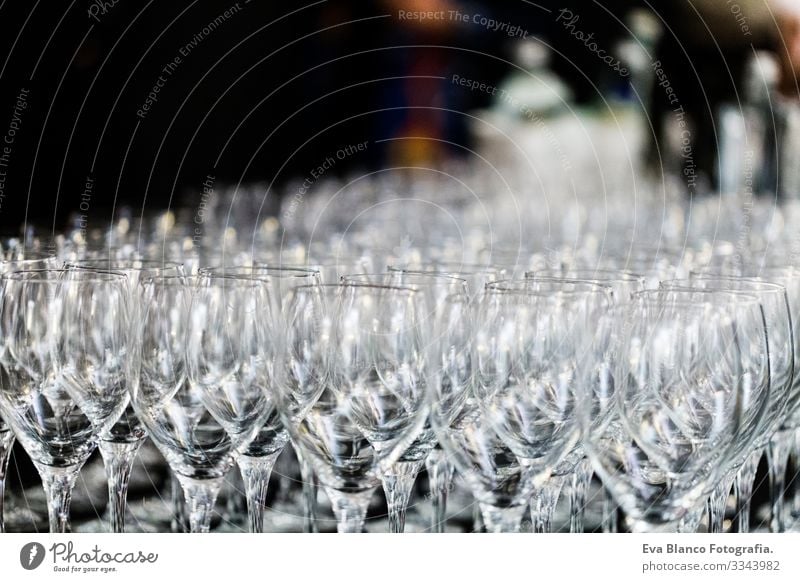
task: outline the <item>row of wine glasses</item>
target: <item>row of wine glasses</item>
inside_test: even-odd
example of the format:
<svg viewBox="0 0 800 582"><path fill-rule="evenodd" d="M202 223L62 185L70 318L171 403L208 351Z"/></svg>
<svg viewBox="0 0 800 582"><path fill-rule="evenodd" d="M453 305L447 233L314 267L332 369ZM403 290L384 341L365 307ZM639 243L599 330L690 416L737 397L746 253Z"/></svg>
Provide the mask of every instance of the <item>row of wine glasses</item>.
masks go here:
<svg viewBox="0 0 800 582"><path fill-rule="evenodd" d="M250 531L263 531L268 480L276 460L289 442L312 472L305 501L313 505L315 480L328 495L342 531L362 531L369 501L381 484L387 499L391 531L404 531L405 513L417 474L424 464L435 478L434 497L442 513L454 469L474 496L488 531L516 531L528 510L538 532L550 530L553 509L565 482L570 482L571 529L581 531L585 494L594 472L634 529L695 531L707 505L710 531L722 531L722 512L733 486L741 512L748 512L756 464L766 450L773 484L772 531L785 530L784 482L790 445L797 428L798 383L795 377L797 275L791 266L752 274L713 268L692 271L686 279L662 278L654 288L646 276L619 270L544 269L506 280L507 267L449 269L433 263L391 267L387 272L344 274L339 281L308 264L203 267L188 276L182 265L130 259L60 261L54 256L17 266L8 261L2 277L2 381L0 412L9 430L33 459L47 492L51 531L69 531L69 496L82 465L99 446L108 471L112 529L124 529L126 482L137 449L147 434L162 453L185 493L192 531L208 531L216 497L227 474L238 464L246 488Z"/></svg>

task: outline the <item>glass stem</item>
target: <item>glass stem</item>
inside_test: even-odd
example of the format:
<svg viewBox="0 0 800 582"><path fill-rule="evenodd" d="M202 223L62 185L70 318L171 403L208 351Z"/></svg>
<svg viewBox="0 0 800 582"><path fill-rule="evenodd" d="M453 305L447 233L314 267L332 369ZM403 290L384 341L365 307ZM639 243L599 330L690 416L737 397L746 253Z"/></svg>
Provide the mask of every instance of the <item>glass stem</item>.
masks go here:
<svg viewBox="0 0 800 582"><path fill-rule="evenodd" d="M397 461L382 475L382 483L387 502L389 518L390 533L403 533L405 527L406 511L416 478L423 464L421 461Z"/></svg>
<svg viewBox="0 0 800 582"><path fill-rule="evenodd" d="M358 492L346 492L326 487L324 488L331 502L334 513L338 521L337 526L338 533L360 533L363 531L367 510L374 490Z"/></svg>
<svg viewBox="0 0 800 582"><path fill-rule="evenodd" d="M311 465L298 447L292 443L299 465L302 482L303 504L303 529L304 533L317 533L316 509L317 495L317 488L315 476Z"/></svg>
<svg viewBox="0 0 800 582"><path fill-rule="evenodd" d="M732 483L732 478L727 476L721 480L712 493L708 502L709 522L709 533L723 533L724 529L724 518Z"/></svg>
<svg viewBox="0 0 800 582"><path fill-rule="evenodd" d="M530 507L532 527L533 531L537 533L551 533L553 517L557 503L567 479L567 476L551 476L543 485L535 491L531 499Z"/></svg>
<svg viewBox="0 0 800 582"><path fill-rule="evenodd" d="M7 469L14 441L14 433L10 430L5 430L0 433L0 533L5 533L4 514L4 506L5 488Z"/></svg>
<svg viewBox="0 0 800 582"><path fill-rule="evenodd" d="M244 484L247 498L247 509L249 528L250 533L263 533L264 529L266 504L269 480L276 461L282 451L280 450L264 457L253 457L242 455L237 460Z"/></svg>
<svg viewBox="0 0 800 582"><path fill-rule="evenodd" d="M450 463L444 450L437 447L430 452L425 461L426 470L428 475L430 493L432 498L433 518L431 529L434 533L444 533L447 518L446 514L447 498L452 482L455 467Z"/></svg>
<svg viewBox="0 0 800 582"><path fill-rule="evenodd" d="M734 484L734 488L736 500L736 517L738 522L737 533L750 533L750 520L752 496L757 470L763 451L760 449L751 454L744 463L738 472Z"/></svg>
<svg viewBox="0 0 800 582"><path fill-rule="evenodd" d="M492 533L514 533L520 531L521 522L526 509L525 505L516 506L503 508L499 508L485 503L480 503L481 511L487 532Z"/></svg>
<svg viewBox="0 0 800 582"><path fill-rule="evenodd" d="M572 479L569 498L570 506L570 533L584 533L584 518L586 501L590 485L593 472L590 462L587 458L583 458L576 466L572 473Z"/></svg>
<svg viewBox="0 0 800 582"><path fill-rule="evenodd" d="M210 529L211 519L218 494L223 482L223 477L201 480L178 476L183 489L189 511L189 521L191 533L208 533Z"/></svg>
<svg viewBox="0 0 800 582"><path fill-rule="evenodd" d="M71 533L69 512L70 508L71 496L81 465L76 465L68 467L56 467L36 464L37 469L41 477L47 498L50 533Z"/></svg>
<svg viewBox="0 0 800 582"><path fill-rule="evenodd" d="M616 502L611 494L606 487L602 487L603 495L602 520L602 529L603 533L618 533L618 507Z"/></svg>
<svg viewBox="0 0 800 582"><path fill-rule="evenodd" d="M767 448L767 456L769 468L770 495L771 503L770 533L781 533L785 531L784 510L785 482L790 446L793 435L792 431L778 431L772 438Z"/></svg>
<svg viewBox="0 0 800 582"><path fill-rule="evenodd" d="M134 460L144 439L131 442L116 442L101 440L98 445L103 459L107 480L108 487L111 528L112 533L123 533L125 529L125 522L126 502L130 477Z"/></svg>
<svg viewBox="0 0 800 582"><path fill-rule="evenodd" d="M188 517L186 514L186 509L183 489L180 481L174 472L170 470L170 482L171 492L172 512L171 531L175 533L185 533L188 529Z"/></svg>

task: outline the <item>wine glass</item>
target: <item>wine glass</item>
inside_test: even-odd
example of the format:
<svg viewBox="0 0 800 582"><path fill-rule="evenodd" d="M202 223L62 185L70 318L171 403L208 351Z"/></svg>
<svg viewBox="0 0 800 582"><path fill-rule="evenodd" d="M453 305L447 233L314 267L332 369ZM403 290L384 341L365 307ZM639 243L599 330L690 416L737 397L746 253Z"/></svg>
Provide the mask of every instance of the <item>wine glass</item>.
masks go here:
<svg viewBox="0 0 800 582"><path fill-rule="evenodd" d="M117 422L108 430L101 434L98 447L102 456L108 484L109 506L109 519L112 532L122 534L125 530L126 502L129 482L133 464L140 447L146 440L147 434L141 422L137 417L130 403L129 391L125 391L125 398L128 404ZM179 263L152 260L130 259L110 259L92 258L65 262L65 268L78 270L116 272L125 274L129 293L130 305L134 309L138 303L135 296L140 290L139 282L143 279L155 276L184 276L183 266ZM133 312L130 319L135 320L138 316Z"/></svg>
<svg viewBox="0 0 800 582"><path fill-rule="evenodd" d="M388 268L390 272L403 272L413 275L419 275L433 273L462 279L467 282L470 296L474 298L484 289L486 284L492 282L511 278L515 270L515 267L492 264L483 265L475 264L443 262L438 261L429 263L410 263L398 265L390 265Z"/></svg>
<svg viewBox="0 0 800 582"><path fill-rule="evenodd" d="M125 408L125 365L130 355L127 287L124 274L87 272L54 269L12 272L5 275L1 324L6 343L2 361L9 381L0 390L0 410L41 475L47 495L51 532L69 532L69 507L72 489L80 469L96 447L99 435L115 423Z"/></svg>
<svg viewBox="0 0 800 582"><path fill-rule="evenodd" d="M724 509L733 483L737 492L737 509L740 530L749 528L750 498L758 464L763 450L767 447L773 490L773 510L779 515L781 511L787 458L781 452L785 445L786 434L778 432L786 420L789 408L797 399L792 390L795 364L794 324L786 288L782 285L752 278L721 276L692 272L690 280L675 280L663 282L661 288L676 293L700 289L752 295L759 299L765 316L769 349L771 387L769 404L764 416L762 426L754 429L750 441L742 437L739 441L745 448L734 462L732 469L739 470L738 474L731 474L721 481L711 500L710 531L716 532L722 531ZM772 527L779 529L783 527L777 517L773 520Z"/></svg>
<svg viewBox="0 0 800 582"><path fill-rule="evenodd" d="M633 294L645 289L647 282L646 277L630 271L617 269L580 269L572 268L561 270L545 270L525 273L525 278L536 283L534 287L544 291L553 288L559 279L584 281L610 288L611 299L617 303L628 301ZM553 511L564 480L572 477L569 489L570 533L582 533L584 529L584 516L586 500L592 477L591 465L579 445L571 452L554 472L547 486L552 485L556 490L550 494L551 502L543 506ZM542 516L546 523L541 529L546 531L550 520L548 516ZM604 492L607 498L609 493Z"/></svg>
<svg viewBox="0 0 800 582"><path fill-rule="evenodd" d="M717 483L735 450L738 435L759 419L765 410L769 389L769 363L765 323L761 306L755 297L732 294L695 294L692 299L645 291L634 298L633 303L613 308L602 316L586 352L579 413L585 431L584 445L595 470L633 522L634 531L674 531L679 520L692 511Z"/></svg>
<svg viewBox="0 0 800 582"><path fill-rule="evenodd" d="M408 446L399 459L388 467L382 479L383 486L388 505L390 531L394 533L403 533L405 526L406 512L411 493L418 473L437 444L435 433L426 418L425 425L413 442ZM424 303L424 311L419 314L420 324L425 324L430 334L430 327L436 320L444 302L452 295L459 295L466 299L468 295L467 280L445 274L395 270L388 273L374 274L349 275L342 277L342 282L359 284L366 282L375 284L404 286L419 290ZM439 470L444 474L452 470L445 466ZM431 343L438 341L434 335ZM438 482L435 486L442 487Z"/></svg>
<svg viewBox="0 0 800 582"><path fill-rule="evenodd" d="M225 475L233 465L239 448L246 445L249 433L230 435L208 407L203 391L198 385L189 381L187 365L187 334L189 326L192 285L184 277L151 277L141 282L140 304L137 309L140 318L133 327L137 351L131 359L130 386L133 407L156 445L181 483L189 510L190 531L194 532L208 532L216 498Z"/></svg>
<svg viewBox="0 0 800 582"><path fill-rule="evenodd" d="M800 374L796 368L800 360L800 271L797 267L789 266L775 266L769 265L753 271L748 271L745 275L784 286L786 290L790 309L793 332L795 356L795 371L787 402L785 419L779 430L783 433L792 432L794 436L788 434L775 445L784 445L795 452L795 457L800 458L797 454L797 448L800 441ZM800 508L800 488L797 484L799 478L795 475L794 482L796 508ZM781 514L779 519L784 520L780 507L784 503L777 497L778 507L773 507L773 516L777 517ZM775 460L786 458L782 451L777 450L773 456ZM784 526L773 519L773 529L779 530ZM781 471L779 466L774 473ZM776 490L775 484L773 478L773 485Z"/></svg>
<svg viewBox="0 0 800 582"><path fill-rule="evenodd" d="M476 391L486 417L506 444L529 468L537 480L534 493L538 494L551 476L562 464L578 443L578 423L574 408L574 393L581 341L599 310L611 304L609 288L591 283L566 280L548 282L529 280L502 282L488 285L479 309L476 327Z"/></svg>
<svg viewBox="0 0 800 582"><path fill-rule="evenodd" d="M645 289L646 283L646 278L639 274L627 271L608 269L566 269L564 270L549 270L531 271L524 274L527 279L545 281L555 279L561 279L587 281L603 285L612 288L615 302L623 302L628 300L632 294Z"/></svg>
<svg viewBox="0 0 800 582"><path fill-rule="evenodd" d="M269 285L264 281L251 278L220 277L202 276L192 296L187 329L186 364L190 383L200 391L202 402L208 412L225 431L239 453L237 459L246 485L250 532L263 532L264 504L269 474L288 437L262 440L254 446L254 439L261 432L268 417L275 414L276 400L272 386L272 369L280 344L280 330L276 328Z"/></svg>
<svg viewBox="0 0 800 582"><path fill-rule="evenodd" d="M248 504L249 527L258 532L263 531L264 515L268 483L276 461L287 442L291 442L287 431L276 407L272 406L260 430L247 449L237 459L244 480ZM268 287L265 297L269 302L270 319L267 323L273 334L281 334L286 324L282 314L295 288L318 285L320 281L320 273L316 270L303 267L271 267L264 265L248 266L227 266L200 269L200 279L237 278L260 282ZM313 533L315 526L316 489L312 469L301 453L294 446L300 467L303 491L304 531Z"/></svg>
<svg viewBox="0 0 800 582"><path fill-rule="evenodd" d="M431 431L425 432L427 417L425 378L426 347L431 323L427 316L435 314L435 307L424 299L435 293L429 277L423 277L422 285L399 286L371 283L354 283L349 279L344 282L342 308L339 319L342 345L336 365L344 378L339 394L349 402L348 414L376 450L381 467L390 510L394 517L392 529L396 532L403 531L404 513L413 480L436 441ZM387 279L397 281L396 277L388 274ZM446 281L445 285L450 286L453 281Z"/></svg>
<svg viewBox="0 0 800 582"><path fill-rule="evenodd" d="M15 238L11 242L7 251L3 253L4 258L0 262L0 275L14 271L53 268L58 267L58 260L56 256L48 253L40 253L18 248L19 241ZM4 533L6 521L5 508L5 489L7 468L15 439L13 432L0 415L0 533ZM0 365L0 384L9 381L5 376L5 371ZM0 343L0 350L5 351L5 343Z"/></svg>
<svg viewBox="0 0 800 582"><path fill-rule="evenodd" d="M347 404L333 388L333 383L344 382L334 363L337 359L338 344L341 331L339 323L343 286L326 284L318 286L297 287L287 312L286 356L279 360L276 370L278 392L281 399L279 409L295 446L313 467L319 481L328 494L338 521L338 532L360 532L363 528L368 502L379 481L378 454L347 414Z"/></svg>
<svg viewBox="0 0 800 582"><path fill-rule="evenodd" d="M425 420L424 346L425 336L419 317L425 307L418 291L408 287L348 283L338 286L320 286L324 301L319 303L321 313L314 317L325 331L316 333L319 338L326 338L326 347L320 360L322 393L303 420L290 428L294 440L314 465L318 478L328 494L339 522L338 529L343 532L361 531L368 502L383 473L402 455L420 431Z"/></svg>
<svg viewBox="0 0 800 582"><path fill-rule="evenodd" d="M570 508L570 531L574 533L582 531L583 525L583 510L585 503L586 492L589 486L592 474L590 466L579 441L572 451L563 456L560 462L551 470L547 479L541 486L536 488L534 496L531 500L531 515L533 530L542 533L550 533L554 514L558 500L564 488L568 485ZM554 294L566 292L570 293L601 292L605 295L605 301L611 303L621 296L628 297L631 292L638 290L640 281L636 278L609 272L601 279L571 279L560 276L552 277L539 276L536 272L527 272L524 280L507 280L487 283L487 293L494 290ZM562 271L552 271L553 274L559 275ZM608 517L612 517L615 512L609 512ZM604 527L610 527L604 521Z"/></svg>

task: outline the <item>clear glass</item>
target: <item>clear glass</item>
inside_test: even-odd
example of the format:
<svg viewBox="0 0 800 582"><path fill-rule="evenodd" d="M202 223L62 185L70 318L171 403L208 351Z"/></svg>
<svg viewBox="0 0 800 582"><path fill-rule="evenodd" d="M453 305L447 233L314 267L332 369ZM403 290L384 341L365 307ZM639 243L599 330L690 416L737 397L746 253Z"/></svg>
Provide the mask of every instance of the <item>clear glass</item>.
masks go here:
<svg viewBox="0 0 800 582"><path fill-rule="evenodd" d="M0 392L0 407L6 420L39 471L47 494L51 533L70 531L69 508L72 489L79 471L97 445L98 436L113 425L123 412L126 404L125 365L130 358L128 300L124 274L77 272L66 270L33 270L6 274L3 280L2 331L7 343L2 362L8 379Z"/></svg>
<svg viewBox="0 0 800 582"><path fill-rule="evenodd" d="M586 352L582 397L578 409L584 427L598 427L585 433L584 446L598 475L634 524L634 531L676 530L679 522L705 498L724 475L731 457L735 454L738 435L747 434L765 411L769 390L769 368L766 329L762 309L756 298L739 295L690 294L677 299L668 293L641 293L632 305L614 309L600 319Z"/></svg>
<svg viewBox="0 0 800 582"><path fill-rule="evenodd" d="M130 403L127 389L126 398L128 405L117 423L100 435L99 447L105 467L109 493L108 518L112 532L122 534L125 530L125 523L128 487L133 464L139 450L147 437L143 424L136 415ZM180 277L184 275L184 269L180 263L152 260L124 259L85 258L64 263L66 268L86 271L117 272L125 274L130 297L130 306L135 307L138 303L136 294L140 292L140 281L145 278L156 276L171 276ZM137 318L136 313L131 313L131 319Z"/></svg>
<svg viewBox="0 0 800 582"><path fill-rule="evenodd" d="M269 417L277 418L277 404L272 381L273 364L280 348L281 334L275 326L276 318L272 311L271 289L265 280L207 276L201 277L192 297L187 328L186 363L190 383L198 388L208 413L222 426L235 448L246 490L250 532L263 532L267 485L274 464L288 439L284 436L253 444Z"/></svg>
<svg viewBox="0 0 800 582"><path fill-rule="evenodd" d="M209 403L201 387L189 381L186 359L192 286L183 277L154 277L142 281L141 303L138 307L139 319L134 326L136 354L131 359L130 381L132 402L136 413L180 482L186 498L191 532L208 532L215 501L224 477L234 463L238 448L246 444L249 432L232 438L212 412L213 403Z"/></svg>
<svg viewBox="0 0 800 582"><path fill-rule="evenodd" d="M419 316L421 325L429 327L445 314L441 313L452 306L451 297L461 297L465 302L468 297L467 281L461 278L433 272L414 272L403 270L390 270L389 274L368 274L343 276L342 281L350 283L370 282L386 285L394 285L410 287L419 290L424 304L424 310ZM389 466L382 478L382 482L389 512L389 527L391 532L400 533L404 532L407 506L416 478L426 459L436 445L436 435L427 419L422 429L397 462ZM435 331L431 343L437 342Z"/></svg>

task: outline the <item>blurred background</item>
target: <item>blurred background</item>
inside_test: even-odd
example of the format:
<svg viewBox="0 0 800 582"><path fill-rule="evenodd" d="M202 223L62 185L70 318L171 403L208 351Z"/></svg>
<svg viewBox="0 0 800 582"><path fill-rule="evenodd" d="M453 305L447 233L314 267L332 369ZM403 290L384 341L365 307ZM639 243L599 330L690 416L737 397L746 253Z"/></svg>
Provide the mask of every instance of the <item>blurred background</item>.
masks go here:
<svg viewBox="0 0 800 582"><path fill-rule="evenodd" d="M311 191L322 167L327 178L416 165L432 167L485 154L495 164L510 165L518 153L554 156L568 174L583 148L599 168L624 167L634 175L665 176L681 195L692 196L737 190L746 179L761 196L795 196L791 164L779 173L780 143L793 139L796 62L800 64L800 3L791 0L595 1L328 0L285 4L269 2L83 0L71 3L12 0L0 5L0 128L5 149L0 151L0 224L9 231L32 225L42 232L72 226L78 219L100 229L124 213L139 214L184 204L196 207L209 185L261 183L265 211L276 213L281 199L298 191L304 180Z"/></svg>

